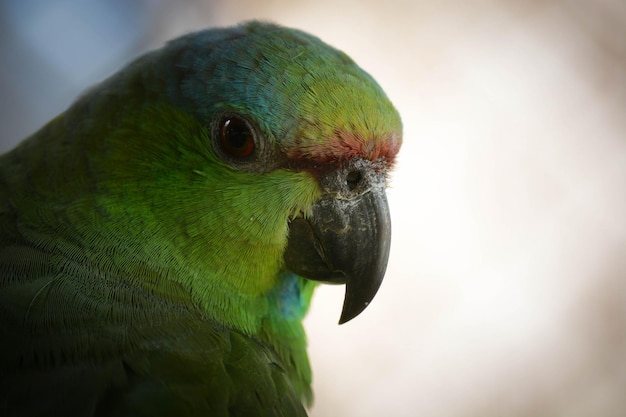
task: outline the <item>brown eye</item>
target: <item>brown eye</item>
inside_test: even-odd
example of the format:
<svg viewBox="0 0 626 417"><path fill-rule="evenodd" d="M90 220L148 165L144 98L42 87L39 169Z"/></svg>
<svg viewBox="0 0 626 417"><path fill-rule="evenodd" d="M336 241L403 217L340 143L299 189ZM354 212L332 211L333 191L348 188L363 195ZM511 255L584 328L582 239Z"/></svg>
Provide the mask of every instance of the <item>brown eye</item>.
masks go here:
<svg viewBox="0 0 626 417"><path fill-rule="evenodd" d="M222 149L227 155L236 158L244 158L249 156L253 153L255 146L254 136L248 124L242 119L235 117L227 117L220 122L219 131L219 142Z"/></svg>

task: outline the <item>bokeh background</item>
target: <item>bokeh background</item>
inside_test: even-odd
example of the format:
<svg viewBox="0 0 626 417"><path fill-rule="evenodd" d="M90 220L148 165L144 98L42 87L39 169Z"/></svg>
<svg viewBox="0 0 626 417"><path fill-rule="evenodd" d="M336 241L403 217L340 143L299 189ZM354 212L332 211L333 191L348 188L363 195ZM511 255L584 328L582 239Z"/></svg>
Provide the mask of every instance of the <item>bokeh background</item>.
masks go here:
<svg viewBox="0 0 626 417"><path fill-rule="evenodd" d="M139 54L175 36L203 27L228 25L256 17L309 31L348 53L382 85L403 116L405 140L389 192L394 231L388 275L374 302L361 316L346 325L336 326L344 296L342 287L321 287L306 321L315 376L316 403L310 414L315 417L384 416L470 417L522 416L615 417L626 415L626 4L623 0L337 1L255 1L3 0L0 5L0 152L8 149L66 107L84 90Z"/></svg>

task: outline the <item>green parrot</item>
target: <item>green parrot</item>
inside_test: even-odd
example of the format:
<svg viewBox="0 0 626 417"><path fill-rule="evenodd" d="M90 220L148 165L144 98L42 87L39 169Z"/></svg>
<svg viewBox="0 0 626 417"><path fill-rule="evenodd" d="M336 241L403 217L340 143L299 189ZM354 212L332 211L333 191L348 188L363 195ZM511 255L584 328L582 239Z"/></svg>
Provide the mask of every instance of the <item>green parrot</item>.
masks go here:
<svg viewBox="0 0 626 417"><path fill-rule="evenodd" d="M205 30L183 36L139 58L86 93L68 109L0 159L0 416L304 416L312 400L311 375L302 320L318 282L345 284L346 290L340 324L354 318L371 302L384 276L390 247L390 217L384 189L402 141L401 118L377 83L346 55L305 32L255 21L228 28Z"/></svg>

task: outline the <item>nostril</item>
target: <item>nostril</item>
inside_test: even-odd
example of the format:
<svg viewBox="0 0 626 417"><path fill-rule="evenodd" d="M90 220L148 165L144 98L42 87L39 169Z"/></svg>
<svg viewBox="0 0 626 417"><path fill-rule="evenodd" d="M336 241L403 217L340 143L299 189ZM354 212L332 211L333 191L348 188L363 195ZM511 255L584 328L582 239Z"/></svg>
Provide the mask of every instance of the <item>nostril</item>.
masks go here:
<svg viewBox="0 0 626 417"><path fill-rule="evenodd" d="M352 191L357 187L362 178L362 176L361 172L357 170L353 170L348 173L346 177L346 183L349 190Z"/></svg>

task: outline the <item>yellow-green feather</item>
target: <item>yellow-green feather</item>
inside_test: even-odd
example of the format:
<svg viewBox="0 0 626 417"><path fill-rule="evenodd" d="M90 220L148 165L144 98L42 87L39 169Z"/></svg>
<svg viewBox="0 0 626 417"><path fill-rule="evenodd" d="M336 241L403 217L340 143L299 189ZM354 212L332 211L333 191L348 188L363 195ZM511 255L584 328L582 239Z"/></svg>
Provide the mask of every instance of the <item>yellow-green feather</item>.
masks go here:
<svg viewBox="0 0 626 417"><path fill-rule="evenodd" d="M401 121L379 86L344 54L299 31L255 22L226 30L205 31L183 37L140 58L87 93L71 107L14 150L0 157L0 391L0 412L20 409L35 416L53 408L63 415L230 415L305 415L299 400L311 401L311 376L302 324L315 284L285 271L282 257L287 241L289 216L308 211L321 192L314 173L297 167L304 157L318 165L322 159L350 157L352 152L364 152L364 156L394 155L400 142ZM300 158L292 164L284 163L254 171L231 166L213 149L212 126L220 112L239 112L254 122L262 139L281 158ZM75 402L62 402L72 392Z"/></svg>

